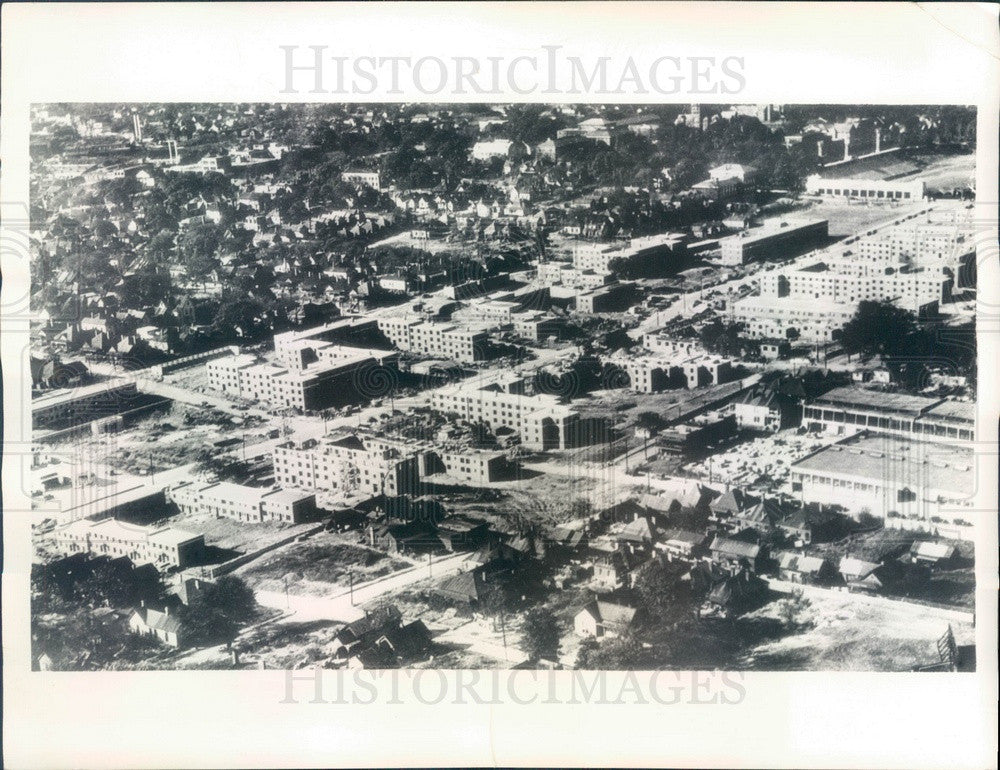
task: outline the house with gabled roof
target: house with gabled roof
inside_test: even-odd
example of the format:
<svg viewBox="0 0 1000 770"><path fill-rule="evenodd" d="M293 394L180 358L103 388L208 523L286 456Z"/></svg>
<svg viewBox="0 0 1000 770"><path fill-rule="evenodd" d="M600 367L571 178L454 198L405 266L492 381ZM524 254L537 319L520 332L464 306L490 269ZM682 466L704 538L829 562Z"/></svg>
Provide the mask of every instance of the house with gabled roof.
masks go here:
<svg viewBox="0 0 1000 770"><path fill-rule="evenodd" d="M185 630L182 622L175 614L171 614L169 606L165 606L161 611L144 605L134 609L128 620L129 629L134 633L146 636L154 636L164 644L176 648L182 646L184 640Z"/></svg>
<svg viewBox="0 0 1000 770"><path fill-rule="evenodd" d="M837 571L829 561L822 557L803 554L792 551L777 551L772 556L779 579L789 582L805 584L810 584L826 582L836 577Z"/></svg>
<svg viewBox="0 0 1000 770"><path fill-rule="evenodd" d="M605 600L595 599L582 609L574 618L574 629L577 635L583 637L606 638L619 636L627 632L633 623L637 609Z"/></svg>
<svg viewBox="0 0 1000 770"><path fill-rule="evenodd" d="M394 605L388 605L365 613L364 617L346 625L337 632L336 641L341 645L338 649L338 657L347 657L360 648L365 647L384 634L400 627L402 616L398 608Z"/></svg>
<svg viewBox="0 0 1000 770"><path fill-rule="evenodd" d="M398 668L421 658L431 644L432 637L430 631L420 619L407 624L388 629L369 644L357 649L348 656L347 666L351 669L385 669Z"/></svg>
<svg viewBox="0 0 1000 770"><path fill-rule="evenodd" d="M666 531L661 542L656 545L657 549L663 551L669 559L690 559L697 558L701 553L707 538L707 534L690 530L680 529Z"/></svg>
<svg viewBox="0 0 1000 770"><path fill-rule="evenodd" d="M723 522L756 503L758 498L752 496L739 488L735 487L728 490L709 504L710 516L711 520L717 522Z"/></svg>
<svg viewBox="0 0 1000 770"><path fill-rule="evenodd" d="M716 535L709 547L712 562L720 566L732 570L739 570L745 566L752 571L756 571L758 561L761 555L761 546L747 541Z"/></svg>
<svg viewBox="0 0 1000 770"><path fill-rule="evenodd" d="M725 523L726 528L734 532L752 529L764 534L773 530L783 516L783 512L776 501L765 498L746 508L732 515Z"/></svg>

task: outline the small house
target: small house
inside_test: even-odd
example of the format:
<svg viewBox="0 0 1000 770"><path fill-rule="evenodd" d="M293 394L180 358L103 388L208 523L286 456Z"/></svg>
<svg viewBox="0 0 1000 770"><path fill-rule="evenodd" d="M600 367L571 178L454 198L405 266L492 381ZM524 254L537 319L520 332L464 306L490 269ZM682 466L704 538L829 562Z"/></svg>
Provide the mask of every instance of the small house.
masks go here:
<svg viewBox="0 0 1000 770"><path fill-rule="evenodd" d="M128 622L130 630L134 633L146 636L154 636L162 643L175 648L182 646L184 634L184 628L182 622L175 614L171 614L169 606L159 610L143 606L133 610Z"/></svg>
<svg viewBox="0 0 1000 770"><path fill-rule="evenodd" d="M577 635L584 637L602 638L619 636L626 632L631 626L636 613L636 609L619 604L595 599L591 602L574 617L574 628Z"/></svg>

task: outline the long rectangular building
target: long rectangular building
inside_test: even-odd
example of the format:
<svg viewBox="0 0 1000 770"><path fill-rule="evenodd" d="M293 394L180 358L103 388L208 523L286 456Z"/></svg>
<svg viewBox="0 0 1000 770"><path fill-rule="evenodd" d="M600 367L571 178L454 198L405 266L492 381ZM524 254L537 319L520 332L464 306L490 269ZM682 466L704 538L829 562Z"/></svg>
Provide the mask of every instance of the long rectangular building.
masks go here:
<svg viewBox="0 0 1000 770"><path fill-rule="evenodd" d="M828 221L824 219L789 219L774 223L769 223L720 240L721 260L724 265L739 265L769 256L785 256L782 252L822 243L828 235Z"/></svg>
<svg viewBox="0 0 1000 770"><path fill-rule="evenodd" d="M378 325L383 334L400 350L421 354L448 358L464 363L471 363L482 360L486 357L487 335L485 331L465 327L451 323L435 323L412 316L390 317L378 318Z"/></svg>
<svg viewBox="0 0 1000 770"><path fill-rule="evenodd" d="M943 273L940 267L912 267L904 265L891 266L853 258L833 257L796 270L766 272L760 279L760 296L765 297L790 297L813 300L827 300L839 303L855 305L862 301L893 301L900 307L915 312L932 305L950 300L953 279Z"/></svg>
<svg viewBox="0 0 1000 770"><path fill-rule="evenodd" d="M89 553L96 556L127 557L137 564L151 563L161 570L169 568L184 568L195 565L202 559L205 549L204 536L171 527L139 526L109 518L99 521L80 519L54 531L53 536L57 547L66 554Z"/></svg>
<svg viewBox="0 0 1000 770"><path fill-rule="evenodd" d="M555 396L544 394L531 396L485 389L475 385L457 384L435 390L432 395L432 407L441 412L454 413L471 422L485 422L494 430L505 427L519 434L523 446L533 450L564 449L580 445L580 416L572 407L560 403Z"/></svg>
<svg viewBox="0 0 1000 770"><path fill-rule="evenodd" d="M188 482L169 489L169 496L183 513L212 515L248 523L299 523L307 519L316 509L315 494L292 488L254 487L227 482L219 482L207 485Z"/></svg>
<svg viewBox="0 0 1000 770"><path fill-rule="evenodd" d="M962 448L951 445L902 439L890 436L866 434L854 435L837 444L823 448L791 465L791 488L803 502L843 506L855 514L866 512L883 519L886 527L930 532L947 537L971 540L974 525L970 504L975 488L975 455L971 447Z"/></svg>
<svg viewBox="0 0 1000 770"><path fill-rule="evenodd" d="M839 387L809 402L803 409L803 425L810 429L841 435L847 435L862 431L871 431L919 441L953 444L969 443L975 440L975 413L974 404L898 393L888 393L856 387Z"/></svg>
<svg viewBox="0 0 1000 770"><path fill-rule="evenodd" d="M923 181L883 180L852 178L829 178L813 175L806 179L806 194L835 198L851 198L881 201L912 201L923 200L925 193Z"/></svg>
<svg viewBox="0 0 1000 770"><path fill-rule="evenodd" d="M759 339L799 340L811 343L829 342L833 340L833 333L845 325L853 316L856 310L856 304L836 302L825 299L812 299L795 297L751 296L733 303L733 320L744 325L744 333L749 337Z"/></svg>
<svg viewBox="0 0 1000 770"><path fill-rule="evenodd" d="M96 383L79 388L69 388L52 391L31 400L33 429L42 429L66 423L81 424L126 411L135 405L138 395L136 382L119 379Z"/></svg>
<svg viewBox="0 0 1000 770"><path fill-rule="evenodd" d="M347 399L374 395L365 384L372 380L372 371L385 367L395 367L395 357L390 354L382 355L377 359L368 351L360 349L354 354L343 355L341 350L327 352L327 348L319 346L318 354L324 358L297 368L261 362L246 356L230 356L213 360L206 364L209 388L252 401L260 401L277 408L296 408L304 411L322 409ZM284 355L288 357L294 353L286 347ZM296 345L294 351L301 354L301 348Z"/></svg>

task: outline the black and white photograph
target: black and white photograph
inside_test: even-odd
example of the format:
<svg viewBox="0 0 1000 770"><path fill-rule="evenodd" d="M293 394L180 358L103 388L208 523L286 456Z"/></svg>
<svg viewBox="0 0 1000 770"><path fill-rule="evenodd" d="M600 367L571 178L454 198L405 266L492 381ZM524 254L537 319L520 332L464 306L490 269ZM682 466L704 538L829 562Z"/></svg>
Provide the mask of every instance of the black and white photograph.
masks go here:
<svg viewBox="0 0 1000 770"><path fill-rule="evenodd" d="M0 8L0 333L2 566L0 570L3 765L17 770L353 767L631 767L988 770L997 766L997 638L1000 400L1000 7L977 2L417 2L12 2Z"/></svg>
<svg viewBox="0 0 1000 770"><path fill-rule="evenodd" d="M515 668L932 671L974 671L974 473L976 350L975 109L963 105L735 105L395 104L39 104L31 111L32 279L32 655L38 670L258 668Z"/></svg>

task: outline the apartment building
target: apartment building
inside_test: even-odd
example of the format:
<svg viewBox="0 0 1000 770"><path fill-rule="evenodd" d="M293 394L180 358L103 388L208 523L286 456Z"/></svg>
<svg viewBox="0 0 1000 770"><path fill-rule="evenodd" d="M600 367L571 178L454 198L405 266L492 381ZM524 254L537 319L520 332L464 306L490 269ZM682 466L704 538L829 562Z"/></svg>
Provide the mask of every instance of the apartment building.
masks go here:
<svg viewBox="0 0 1000 770"><path fill-rule="evenodd" d="M169 490L169 497L184 514L211 515L247 523L300 523L316 512L316 499L315 494L292 488L254 487L227 482L222 482L206 485L190 482L185 482Z"/></svg>
<svg viewBox="0 0 1000 770"><path fill-rule="evenodd" d="M833 257L797 270L764 272L760 279L760 295L771 297L791 297L828 300L845 304L856 304L862 301L892 301L900 307L915 313L934 304L950 301L953 280L938 267L913 267L903 264L892 266L870 260L845 257Z"/></svg>
<svg viewBox="0 0 1000 770"><path fill-rule="evenodd" d="M768 296L751 296L732 304L732 317L735 322L743 324L745 334L749 337L759 339L778 339L799 340L811 343L832 342L834 332L838 330L852 318L856 310L856 305L824 299Z"/></svg>
<svg viewBox="0 0 1000 770"><path fill-rule="evenodd" d="M291 440L277 446L273 452L275 481L282 486L294 487L314 491L320 501L350 497L374 497L382 494L397 495L415 491L419 480L419 469L417 452L389 441L373 437L350 434L343 436L320 439Z"/></svg>
<svg viewBox="0 0 1000 770"><path fill-rule="evenodd" d="M821 244L828 237L828 221L823 219L789 219L776 222L770 222L758 228L753 228L739 234L720 239L721 263L728 265L741 265L750 261L770 257L783 256L783 252Z"/></svg>
<svg viewBox="0 0 1000 770"><path fill-rule="evenodd" d="M637 357L624 354L617 354L609 357L608 361L624 370L629 375L630 387L633 391L643 393L653 393L672 388L693 388L724 383L732 379L732 364L730 360L701 351L689 354L681 353Z"/></svg>
<svg viewBox="0 0 1000 770"><path fill-rule="evenodd" d="M341 177L342 181L353 183L358 183L366 185L377 191L381 191L381 180L379 171L355 170L348 170L341 173Z"/></svg>
<svg viewBox="0 0 1000 770"><path fill-rule="evenodd" d="M32 425L35 430L43 429L69 420L74 424L81 424L114 414L119 414L131 408L139 396L135 382L120 380L112 380L77 388L57 390L44 394L31 400L32 416Z"/></svg>
<svg viewBox="0 0 1000 770"><path fill-rule="evenodd" d="M962 222L939 222L931 214L918 220L910 220L858 240L854 248L860 259L894 263L906 260L917 265L935 265L958 269L963 258L975 252L975 242L972 225Z"/></svg>
<svg viewBox="0 0 1000 770"><path fill-rule="evenodd" d="M420 478L431 477L435 474L444 474L460 482L473 486L482 486L501 479L505 470L508 466L508 460L502 451L478 451L467 448L446 449L436 448L420 453Z"/></svg>
<svg viewBox="0 0 1000 770"><path fill-rule="evenodd" d="M65 554L88 553L96 556L127 557L137 564L151 563L161 570L171 568L184 568L198 564L204 555L205 545L204 536L171 527L143 526L130 524L111 518L99 521L80 519L54 531L53 539L57 547Z"/></svg>
<svg viewBox="0 0 1000 770"><path fill-rule="evenodd" d="M285 332L273 336L276 360L283 362L289 350L294 350L299 340L309 340L314 343L329 342L358 347L370 347L373 341L379 338L378 324L375 319L358 316L348 316L319 326Z"/></svg>
<svg viewBox="0 0 1000 770"><path fill-rule="evenodd" d="M245 356L231 356L213 360L206 364L210 388L238 397L265 403L277 408L296 408L304 411L322 409L351 397L372 395L365 392L363 385L370 371L382 366L395 366L394 356L377 350L378 358L371 355L372 351L321 345L317 350L298 341L284 347L283 354L284 360L297 359L298 366L284 367L269 363L257 363ZM314 358L309 364L304 361ZM307 360L307 351L311 354Z"/></svg>
<svg viewBox="0 0 1000 770"><path fill-rule="evenodd" d="M241 395L240 378L240 372L258 364L258 360L256 356L249 354L240 354L211 360L206 363L206 371L209 389L238 397Z"/></svg>
<svg viewBox="0 0 1000 770"><path fill-rule="evenodd" d="M440 412L453 413L470 422L485 422L494 430L500 427L506 427L519 434L523 445L529 449L542 450L554 448L563 449L575 446L579 440L580 415L571 407L562 404L553 396L545 394L530 396L484 389L477 386L460 383L434 391L432 395L432 407Z"/></svg>
<svg viewBox="0 0 1000 770"><path fill-rule="evenodd" d="M577 312L586 313L618 312L627 308L635 295L633 287L629 284L613 283L594 289L578 291L575 297L575 304Z"/></svg>
<svg viewBox="0 0 1000 770"><path fill-rule="evenodd" d="M451 323L435 323L422 320L418 317L405 316L380 318L378 322L380 330L399 349L420 354L449 358L464 363L471 363L485 359L488 335L485 331L472 329Z"/></svg>

